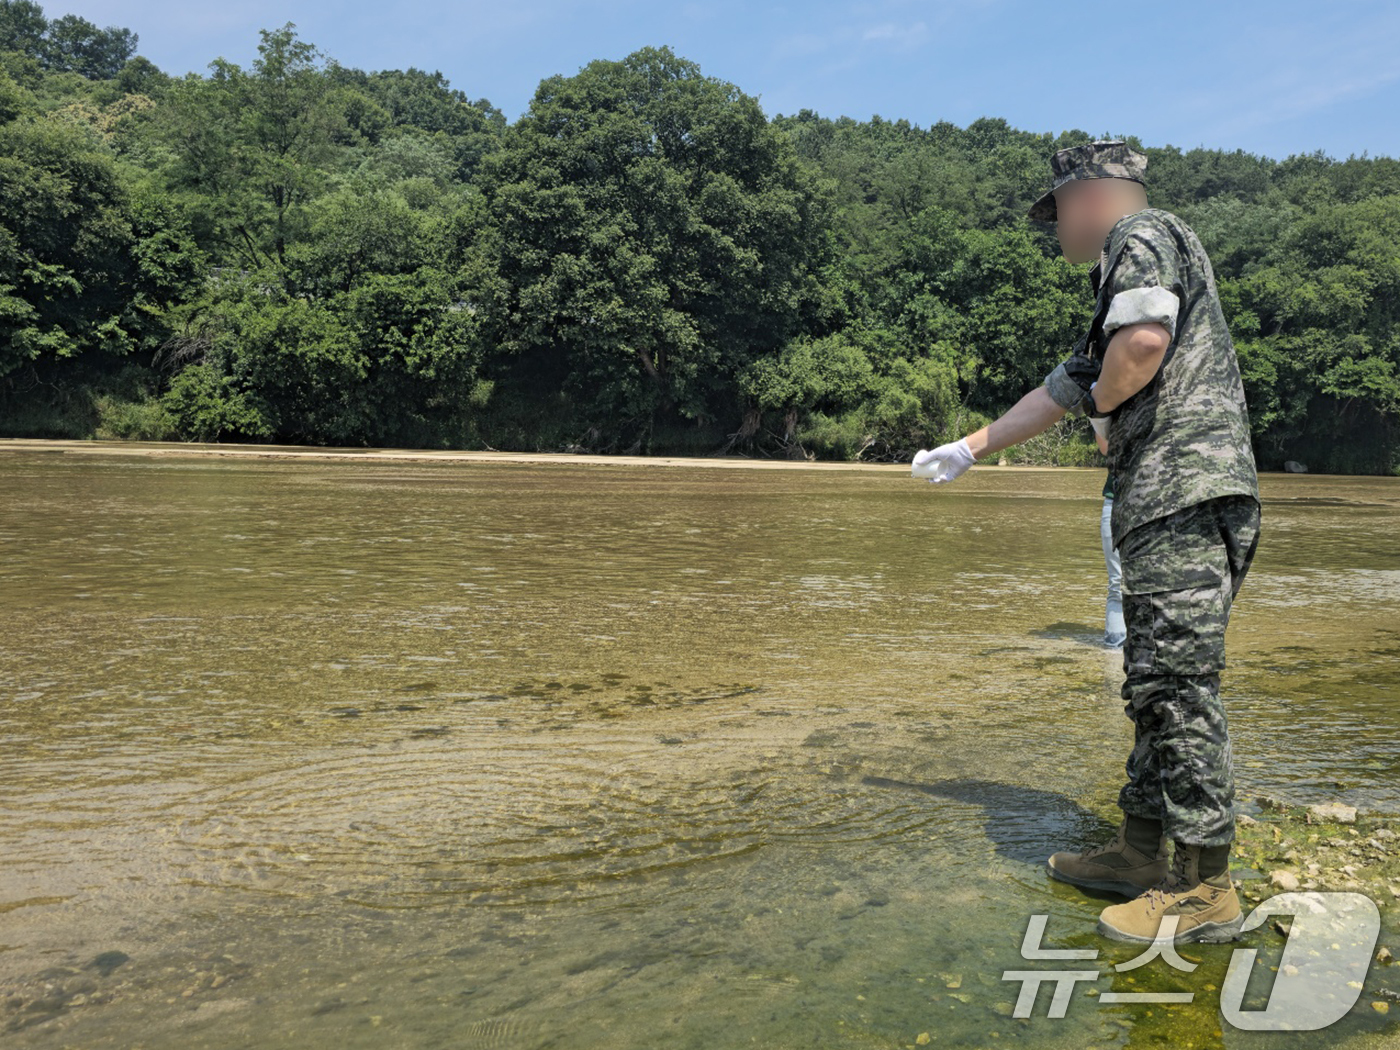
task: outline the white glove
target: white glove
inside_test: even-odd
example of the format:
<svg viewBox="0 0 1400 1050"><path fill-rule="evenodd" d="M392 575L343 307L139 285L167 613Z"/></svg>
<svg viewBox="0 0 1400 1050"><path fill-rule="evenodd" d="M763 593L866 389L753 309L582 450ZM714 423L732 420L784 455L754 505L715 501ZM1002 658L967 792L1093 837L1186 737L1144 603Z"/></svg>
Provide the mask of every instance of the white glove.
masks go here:
<svg viewBox="0 0 1400 1050"><path fill-rule="evenodd" d="M911 473L913 477L925 478L932 483L944 483L956 479L975 463L975 459L964 437L956 442L940 446L933 450L920 450L913 459Z"/></svg>
<svg viewBox="0 0 1400 1050"><path fill-rule="evenodd" d="M1097 416L1090 415L1088 418L1095 432L1107 441L1110 422L1111 417L1109 415ZM1091 383L1090 392L1091 396L1096 383Z"/></svg>

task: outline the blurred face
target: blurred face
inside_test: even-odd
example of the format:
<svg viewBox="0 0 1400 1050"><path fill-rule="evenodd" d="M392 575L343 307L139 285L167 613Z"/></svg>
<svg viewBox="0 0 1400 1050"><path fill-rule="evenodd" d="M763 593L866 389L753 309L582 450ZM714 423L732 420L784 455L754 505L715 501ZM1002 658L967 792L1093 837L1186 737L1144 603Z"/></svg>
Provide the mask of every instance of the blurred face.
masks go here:
<svg viewBox="0 0 1400 1050"><path fill-rule="evenodd" d="M1054 191L1057 215L1056 228L1063 255L1070 263L1084 263L1096 260L1101 252L1104 240L1113 224L1121 215L1115 216L1104 226L1104 220L1112 195L1111 179L1082 179L1070 181Z"/></svg>
<svg viewBox="0 0 1400 1050"><path fill-rule="evenodd" d="M1097 260L1103 248L1105 239L1119 219L1148 207L1145 190L1139 182L1119 178L1072 180L1054 191L1057 211L1057 232L1064 257L1071 263L1083 263Z"/></svg>

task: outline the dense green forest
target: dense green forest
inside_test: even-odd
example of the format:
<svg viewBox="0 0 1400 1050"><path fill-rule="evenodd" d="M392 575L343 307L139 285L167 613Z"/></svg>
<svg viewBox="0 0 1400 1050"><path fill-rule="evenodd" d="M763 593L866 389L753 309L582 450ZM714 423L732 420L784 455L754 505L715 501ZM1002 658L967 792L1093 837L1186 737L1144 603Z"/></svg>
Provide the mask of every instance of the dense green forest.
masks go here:
<svg viewBox="0 0 1400 1050"><path fill-rule="evenodd" d="M32 0L0 0L0 434L30 436L889 459L956 437L1001 412L1066 356L1091 308L1087 270L1060 259L1053 228L1027 222L1024 211L1048 184L1048 155L1099 135L1020 132L998 118L920 128L907 122L765 114L756 99L663 47L545 79L518 121L420 69L368 72L336 64L287 26L265 32L249 68L218 59L204 76L171 77L137 54L137 34L68 16L50 20ZM1149 199L1191 223L1211 254L1243 369L1260 468L1300 459L1316 471L1400 473L1400 161L1299 154L1280 161L1245 153L1149 146L1122 134L1147 154ZM1006 455L1012 461L1099 463L1084 421L1072 419Z"/></svg>

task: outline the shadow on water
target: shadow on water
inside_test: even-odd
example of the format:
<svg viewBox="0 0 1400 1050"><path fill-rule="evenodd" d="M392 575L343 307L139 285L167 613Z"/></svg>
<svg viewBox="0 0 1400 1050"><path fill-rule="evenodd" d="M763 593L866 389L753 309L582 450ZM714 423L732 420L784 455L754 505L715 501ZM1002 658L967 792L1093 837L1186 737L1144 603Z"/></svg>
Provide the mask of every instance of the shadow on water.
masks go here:
<svg viewBox="0 0 1400 1050"><path fill-rule="evenodd" d="M1371 1013L1289 1042L1221 1030L1217 996L1230 948L1201 948L1197 973L1111 971L1136 952L1095 935L1101 899L1047 877L1046 856L1103 842L1114 826L1090 806L1120 777L1129 727L1120 710L1121 657L1101 649L1100 472L979 472L951 494L879 472L666 470L599 465L139 462L33 455L0 462L0 576L11 611L0 678L0 1038L22 1050L121 1048L570 1046L571 1050L900 1047L1324 1046L1380 1025ZM1400 576L1392 486L1318 478L1270 480L1265 537L1235 620L1228 692L1242 791L1310 792L1344 778L1347 799L1400 813L1394 660ZM1096 949L1102 979L1078 990L1068 1018L1010 1017L1028 918L1048 915L1046 946ZM1101 1004L1092 993L1153 984L1198 991L1197 1002L1161 1009Z"/></svg>
<svg viewBox="0 0 1400 1050"><path fill-rule="evenodd" d="M1286 939L1267 923L1230 944L1185 944L1176 951L1181 964L1143 966L1138 961L1151 946L1107 941L1094 931L1094 911L1126 900L1122 895L1087 890L1055 882L1042 872L1044 893L1036 893L1034 879L1027 880L1022 897L1002 899L998 906L1019 921L1014 933L1028 931L1027 918L1037 913L1047 920L1038 947L1083 952L1075 962L1042 962L1002 946L987 954L987 968L1024 972L1073 970L1098 976L1069 1010L1058 1017L1065 1027L1070 1016L1078 1016L1078 1035L1088 1046L1153 1047L1203 1047L1236 1050L1303 1050L1349 1044L1359 1033L1378 1031L1379 1017L1367 1008L1371 997L1362 995L1348 1018L1320 1031L1247 1031L1223 1021L1221 1010L1225 974L1238 951L1254 953L1244 997L1234 1005L1249 1012L1278 1007L1272 993L1279 976ZM869 775L861 782L875 789L913 793L980 810L982 830L998 858L1042 868L1048 854L1099 844L1114 833L1115 825L1061 793L977 778L919 782ZM1017 1018L1021 1036L1035 1045L1055 1029L1050 995L1043 986L1036 992L1029 1016ZM1099 998L1107 992L1186 995L1190 998L1167 1006L1119 1008L1104 1005ZM962 1045L965 1034L950 1028L942 1032L947 1045Z"/></svg>
<svg viewBox="0 0 1400 1050"><path fill-rule="evenodd" d="M1105 648L1102 644L1104 633L1102 628L1095 628L1082 623L1072 622L1057 622L1029 632L1030 636L1048 640L1061 640L1081 643L1094 648Z"/></svg>
<svg viewBox="0 0 1400 1050"><path fill-rule="evenodd" d="M924 783L913 783L877 776L866 776L862 781L869 785L914 792L978 807L983 811L983 830L998 854L1007 859L1039 865L1052 853L1061 850L1086 848L1112 836L1115 828L1065 795L1020 785L973 779L964 779Z"/></svg>

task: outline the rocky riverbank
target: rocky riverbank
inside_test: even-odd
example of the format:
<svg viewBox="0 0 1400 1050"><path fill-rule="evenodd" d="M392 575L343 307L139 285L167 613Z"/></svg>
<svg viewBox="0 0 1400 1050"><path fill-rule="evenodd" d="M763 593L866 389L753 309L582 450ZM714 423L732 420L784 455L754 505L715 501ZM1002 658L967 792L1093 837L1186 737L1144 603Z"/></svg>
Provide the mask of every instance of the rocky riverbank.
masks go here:
<svg viewBox="0 0 1400 1050"><path fill-rule="evenodd" d="M1276 894L1291 891L1347 891L1363 893L1378 905L1381 915L1381 931L1363 998L1377 1013L1400 1014L1400 969L1394 968L1394 954L1400 947L1400 832L1391 819L1369 817L1348 804L1330 803L1297 806L1260 796L1257 816L1239 816L1231 870L1246 910ZM1270 923L1279 934L1288 933L1288 919L1274 918Z"/></svg>

